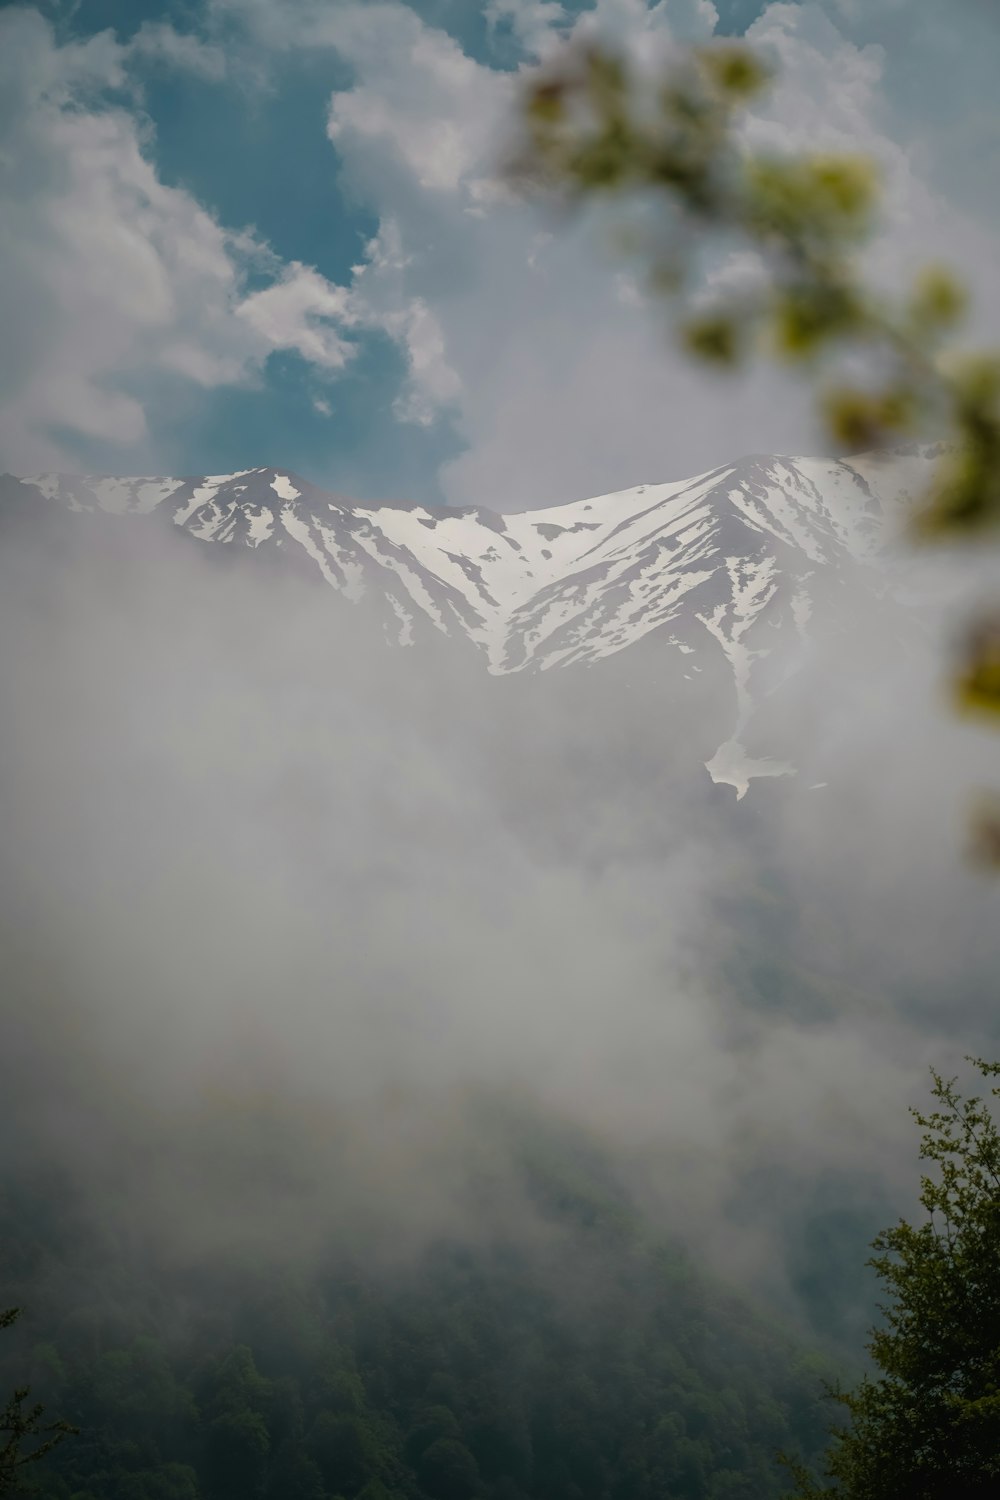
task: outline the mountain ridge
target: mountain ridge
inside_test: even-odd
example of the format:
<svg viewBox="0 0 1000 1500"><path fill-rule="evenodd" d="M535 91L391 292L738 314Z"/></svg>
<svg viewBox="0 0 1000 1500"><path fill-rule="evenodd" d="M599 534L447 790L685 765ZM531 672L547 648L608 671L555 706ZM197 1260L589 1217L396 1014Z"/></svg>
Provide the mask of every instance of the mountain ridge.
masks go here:
<svg viewBox="0 0 1000 1500"><path fill-rule="evenodd" d="M73 512L165 519L199 541L298 555L323 581L350 600L375 600L386 639L406 648L426 629L471 642L494 676L595 664L655 632L664 649L680 657L682 679L723 658L733 686L733 732L706 765L714 780L731 783L742 797L752 776L788 774L793 768L780 760L746 754L743 735L761 695L758 683L777 651L804 641L821 579L837 590L878 587L873 567L890 519L926 470L930 449L888 456L864 455L848 460L753 455L686 480L646 484L541 509L494 511L480 507L432 508L413 502L357 502L312 484L287 469L263 468L188 478L43 475L5 479L5 495L47 501Z"/></svg>

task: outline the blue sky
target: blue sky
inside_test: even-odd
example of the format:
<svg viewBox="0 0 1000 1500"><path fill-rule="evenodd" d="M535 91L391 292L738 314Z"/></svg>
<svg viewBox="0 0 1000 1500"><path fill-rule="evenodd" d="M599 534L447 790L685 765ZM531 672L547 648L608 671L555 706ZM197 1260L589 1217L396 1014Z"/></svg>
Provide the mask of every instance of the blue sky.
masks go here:
<svg viewBox="0 0 1000 1500"><path fill-rule="evenodd" d="M971 0L943 9L931 0L808 0L796 5L743 0L601 0L564 6L548 0L43 0L0 6L0 299L9 353L0 387L0 468L199 473L278 463L357 497L406 496L436 503L539 504L695 471L746 451L804 448L815 442L802 393L769 375L720 389L670 356L661 316L627 266L609 254L601 224L559 230L504 192L497 175L522 70L575 27L593 24L640 53L742 29L778 59L784 81L754 127L776 148L819 141L871 151L884 167L891 210L879 256L889 268L919 253L959 257L983 298L983 324L990 324L997 227L992 196L981 191L1000 159L991 81L1000 58L1000 28Z"/></svg>

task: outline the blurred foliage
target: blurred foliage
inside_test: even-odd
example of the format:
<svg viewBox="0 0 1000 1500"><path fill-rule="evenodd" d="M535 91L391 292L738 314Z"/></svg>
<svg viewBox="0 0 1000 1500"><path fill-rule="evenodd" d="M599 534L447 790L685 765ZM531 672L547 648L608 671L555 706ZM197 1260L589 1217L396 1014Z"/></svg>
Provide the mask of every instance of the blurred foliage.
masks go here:
<svg viewBox="0 0 1000 1500"><path fill-rule="evenodd" d="M654 235L645 241L654 288L680 298L679 334L686 349L711 363L735 367L761 352L792 366L813 366L820 384L820 412L830 439L844 448L883 447L929 430L949 448L917 524L928 535L962 531L1000 520L1000 356L955 352L945 344L967 311L962 283L943 266L927 266L896 300L867 286L858 252L874 232L880 195L877 168L863 156L830 154L762 154L747 147L741 135L740 116L770 82L769 70L743 43L727 42L689 50L664 76L649 80L607 49L569 50L533 80L523 110L523 135L510 170L521 187L572 203L604 193L653 195L663 209ZM703 295L698 281L712 249L755 268L736 290ZM865 376L843 374L844 355L864 354Z"/></svg>
<svg viewBox="0 0 1000 1500"><path fill-rule="evenodd" d="M833 1392L850 1417L849 1425L834 1431L826 1468L834 1485L822 1486L793 1464L799 1500L968 1500L1000 1494L1000 1132L991 1106L978 1097L962 1098L951 1081L933 1073L936 1109L927 1115L912 1111L924 1132L920 1158L936 1163L936 1176L923 1176L920 1199L927 1217L915 1227L904 1220L875 1238L876 1256L869 1262L893 1298L869 1346L879 1376L865 1378L853 1393ZM984 1077L1000 1077L1000 1064L969 1058ZM992 1099L1000 1098L1000 1087L991 1088Z"/></svg>
<svg viewBox="0 0 1000 1500"><path fill-rule="evenodd" d="M868 286L860 253L876 228L880 194L874 163L856 155L763 153L751 148L742 125L747 107L767 90L771 75L767 64L743 42L721 41L684 50L658 77L636 69L607 47L568 47L531 77L509 175L524 191L567 206L610 195L629 196L656 209L649 232L628 242L648 260L651 286L673 302L680 346L709 365L734 369L761 355L808 373L818 386L818 412L830 441L846 450L884 449L925 434L943 445L930 489L914 517L914 533L926 539L969 538L1000 522L1000 354L957 350L951 341L968 308L961 280L943 266L928 265L896 296ZM1000 715L1000 615L969 632L957 672L960 702L976 714ZM976 831L981 856L1000 846L1000 822ZM724 266L715 291L706 291L705 266L714 253ZM725 265L745 271L726 285Z"/></svg>

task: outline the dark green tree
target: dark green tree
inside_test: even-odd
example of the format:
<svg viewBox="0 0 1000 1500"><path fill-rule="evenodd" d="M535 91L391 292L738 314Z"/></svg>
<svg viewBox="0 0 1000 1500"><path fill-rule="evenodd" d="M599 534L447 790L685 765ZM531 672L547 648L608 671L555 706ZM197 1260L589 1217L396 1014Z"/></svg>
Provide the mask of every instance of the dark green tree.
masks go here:
<svg viewBox="0 0 1000 1500"><path fill-rule="evenodd" d="M264 1419L249 1409L225 1411L213 1420L207 1429L205 1449L205 1466L214 1500L254 1500L263 1493L269 1447L269 1437Z"/></svg>
<svg viewBox="0 0 1000 1500"><path fill-rule="evenodd" d="M800 1500L972 1500L1000 1495L1000 1134L990 1101L958 1094L955 1081L933 1073L936 1108L927 1115L912 1111L924 1132L920 1157L935 1164L935 1175L922 1177L920 1200L926 1217L915 1225L904 1220L876 1237L871 1264L892 1297L882 1309L885 1325L873 1332L869 1349L878 1374L865 1378L853 1393L833 1392L848 1415L847 1425L833 1432L826 1467L831 1484L823 1487L793 1464ZM985 1078L1000 1077L1000 1063L968 1058ZM991 1088L991 1100L1000 1097L1000 1087Z"/></svg>
<svg viewBox="0 0 1000 1500"><path fill-rule="evenodd" d="M438 1500L471 1500L479 1490L479 1476L474 1457L461 1442L450 1438L437 1438L425 1451L418 1462L417 1471L421 1486Z"/></svg>
<svg viewBox="0 0 1000 1500"><path fill-rule="evenodd" d="M377 1435L359 1415L326 1411L319 1414L309 1434L308 1447L328 1486L352 1494L361 1488L372 1473L377 1471L380 1457Z"/></svg>
<svg viewBox="0 0 1000 1500"><path fill-rule="evenodd" d="M44 1407L38 1403L28 1406L30 1390L27 1386L15 1389L0 1417L0 1495L30 1493L30 1488L24 1484L24 1470L40 1460L77 1429L62 1420L43 1425ZM20 1314L20 1308L0 1309L0 1330L12 1326Z"/></svg>
<svg viewBox="0 0 1000 1500"><path fill-rule="evenodd" d="M199 1492L195 1470L186 1465L170 1462L156 1469L129 1475L120 1482L116 1491L116 1500L199 1500Z"/></svg>

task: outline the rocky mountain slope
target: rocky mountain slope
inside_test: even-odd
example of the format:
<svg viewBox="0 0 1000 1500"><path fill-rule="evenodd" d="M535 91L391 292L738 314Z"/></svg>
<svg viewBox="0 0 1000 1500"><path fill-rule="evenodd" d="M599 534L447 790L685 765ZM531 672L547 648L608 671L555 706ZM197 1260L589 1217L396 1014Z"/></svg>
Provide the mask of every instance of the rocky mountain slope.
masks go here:
<svg viewBox="0 0 1000 1500"><path fill-rule="evenodd" d="M848 602L859 581L875 584L877 555L888 515L919 482L929 460L925 451L885 459L834 460L754 456L679 483L648 484L547 509L502 514L482 508L433 509L405 503L359 504L311 485L287 470L263 469L194 478L124 478L45 475L5 482L5 497L48 502L78 514L139 515L174 524L199 540L294 555L347 599L375 602L387 638L405 647L429 629L472 642L490 673L505 674L595 663L657 633L657 646L674 657L683 677L722 667L732 681L733 732L707 765L712 776L743 793L751 776L780 774L791 768L778 761L747 755L743 733L777 650L803 638L818 595Z"/></svg>

